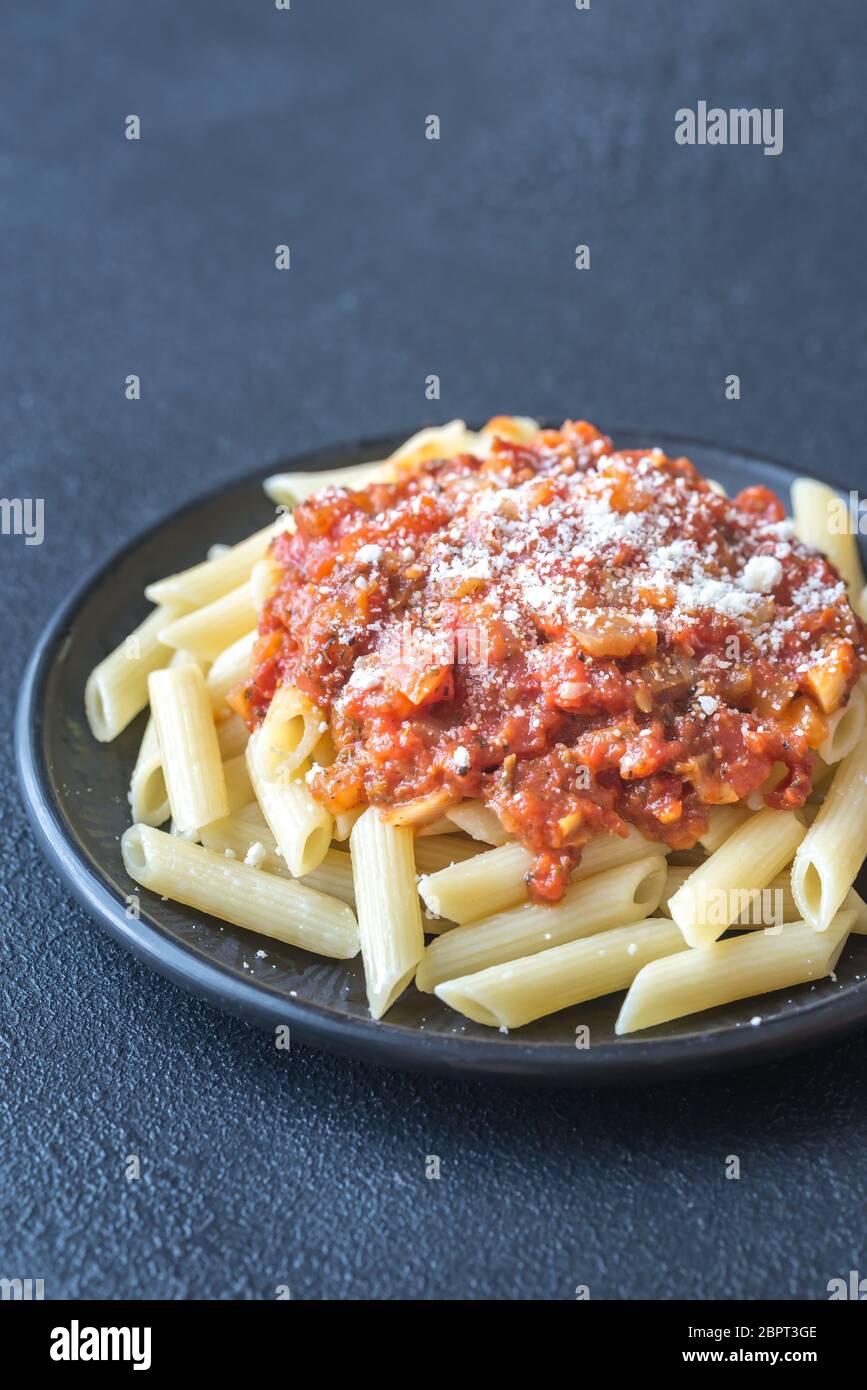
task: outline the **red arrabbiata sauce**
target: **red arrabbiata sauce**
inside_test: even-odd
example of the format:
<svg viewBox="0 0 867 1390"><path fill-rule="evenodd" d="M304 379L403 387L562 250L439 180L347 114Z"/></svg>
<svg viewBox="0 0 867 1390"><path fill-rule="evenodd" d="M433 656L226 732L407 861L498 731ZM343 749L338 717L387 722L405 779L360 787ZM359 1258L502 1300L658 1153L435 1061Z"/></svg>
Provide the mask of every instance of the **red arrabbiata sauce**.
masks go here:
<svg viewBox="0 0 867 1390"><path fill-rule="evenodd" d="M529 887L536 898L558 899L585 842L600 831L624 833L625 822L674 848L689 848L706 826L709 807L742 799L764 786L765 803L779 809L799 807L810 793L814 749L867 662L867 630L851 609L838 573L820 554L797 541L780 500L760 486L726 500L684 459L669 459L660 450L614 452L610 441L585 422L566 422L561 431L540 431L528 445L496 439L486 457L462 456L410 466L397 480L360 489L326 488L295 509L295 530L272 543L280 581L263 612L249 682L238 698L251 728L260 722L278 685L291 681L324 710L337 752L336 762L307 778L316 797L336 813L366 802L384 809L432 796L433 803L479 796L537 856Z"/></svg>

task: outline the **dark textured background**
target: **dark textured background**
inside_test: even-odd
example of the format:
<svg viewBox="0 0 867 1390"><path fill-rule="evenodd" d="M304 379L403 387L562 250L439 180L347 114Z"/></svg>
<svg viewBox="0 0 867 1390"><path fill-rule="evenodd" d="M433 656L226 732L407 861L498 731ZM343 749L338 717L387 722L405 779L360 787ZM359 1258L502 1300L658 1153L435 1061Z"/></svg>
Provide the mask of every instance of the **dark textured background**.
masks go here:
<svg viewBox="0 0 867 1390"><path fill-rule="evenodd" d="M81 572L143 526L210 484L295 449L445 418L509 411L645 422L771 453L852 487L863 483L865 6L841 0L596 0L582 13L568 0L298 0L283 14L268 0L83 0L55 7L8 1L0 18L0 198L2 202L0 492L46 498L46 544L0 536L3 605L2 692L8 714L26 656L45 619ZM145 971L94 928L39 859L16 800L8 719L3 724L0 988L2 1019L0 1276L44 1277L48 1296L268 1298L286 1281L296 1298L569 1298L581 1282L597 1297L824 1297L828 1278L867 1265L864 1235L867 1037L781 1066L647 1092L534 1094L386 1074L297 1047L288 1058L266 1036L218 1014ZM785 152L770 159L754 148L682 149L673 142L674 109L698 102L785 108ZM274 245L291 244L292 271L274 271ZM592 270L573 269L575 243L591 244ZM142 1181L124 1181L124 1155L141 1156ZM124 400L126 374L142 376L142 401ZM427 374L442 376L442 402L424 400ZM726 373L741 375L742 400L724 400ZM141 116L141 142L123 139L126 114ZM423 139L427 114L441 116L440 143ZM441 1156L442 1180L424 1180L427 1154ZM740 1155L741 1181L724 1180L728 1154Z"/></svg>

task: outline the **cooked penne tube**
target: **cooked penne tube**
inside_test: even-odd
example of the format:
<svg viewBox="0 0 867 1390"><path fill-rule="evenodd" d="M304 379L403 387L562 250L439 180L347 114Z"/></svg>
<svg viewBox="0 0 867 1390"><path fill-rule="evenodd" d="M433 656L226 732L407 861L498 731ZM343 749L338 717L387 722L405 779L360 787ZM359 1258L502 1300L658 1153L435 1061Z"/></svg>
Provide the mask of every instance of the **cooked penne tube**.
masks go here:
<svg viewBox="0 0 867 1390"><path fill-rule="evenodd" d="M833 971L852 924L852 912L840 913L824 937L803 921L787 924L780 930L740 936L651 962L638 973L622 1006L615 1026L618 1036L752 996L823 978Z"/></svg>
<svg viewBox="0 0 867 1390"><path fill-rule="evenodd" d="M257 637L257 632L253 630L245 633L218 654L208 672L206 682L213 709L217 718L225 718L229 712L226 702L226 695L248 677L252 649Z"/></svg>
<svg viewBox="0 0 867 1390"><path fill-rule="evenodd" d="M423 877L419 885L419 891L430 912L462 924L494 914L528 900L527 877L532 868L534 855L518 843L508 843ZM630 826L626 837L605 834L597 835L583 848L580 861L570 877L572 882L578 881L615 866L633 861L662 851Z"/></svg>
<svg viewBox="0 0 867 1390"><path fill-rule="evenodd" d="M414 855L416 871L420 874L433 874L454 864L458 864L476 856L482 851L479 843L456 834L432 837L424 837L416 835L414 843Z"/></svg>
<svg viewBox="0 0 867 1390"><path fill-rule="evenodd" d="M169 819L170 811L158 735L153 718L149 718L132 774L129 797L133 820L151 826L157 826Z"/></svg>
<svg viewBox="0 0 867 1390"><path fill-rule="evenodd" d="M570 942L648 916L658 906L665 879L665 858L661 855L653 855L607 870L570 886L560 901L551 905L524 904L446 932L427 947L415 977L419 990L432 992L439 983Z"/></svg>
<svg viewBox="0 0 867 1390"><path fill-rule="evenodd" d="M500 846L514 839L503 827L496 815L480 800L465 800L450 808L445 817L461 830L475 839L493 846Z"/></svg>
<svg viewBox="0 0 867 1390"><path fill-rule="evenodd" d="M819 745L818 753L824 764L836 764L851 752L861 741L864 735L865 723L865 699L863 682L854 686L845 705L827 717L828 731L825 740Z"/></svg>
<svg viewBox="0 0 867 1390"><path fill-rule="evenodd" d="M730 925L736 929L767 928L798 920L800 911L793 894L791 870L786 869L776 875L764 888L741 894L740 912ZM840 909L852 909L856 914L850 931L857 934L867 934L867 905L854 888L847 892ZM669 865L659 913L667 913L668 900L682 885L691 870L685 867Z"/></svg>
<svg viewBox="0 0 867 1390"><path fill-rule="evenodd" d="M124 848L140 874L168 884L171 897L290 935L287 891L337 910L362 951L371 1015L380 1020L410 980L486 1026L517 1027L585 999L628 987L621 1032L824 972L846 930L867 934L867 905L851 885L867 852L867 637L851 606L867 618L867 595L849 503L827 486L801 479L793 489L795 525L776 522L784 510L766 489L723 503L724 489L658 448L622 450L586 420L566 420L558 430L521 417L494 417L478 432L458 420L420 430L387 457L344 468L274 474L266 487L279 504L274 522L234 547L212 545L204 562L147 587L158 608L88 679L86 709L98 738L109 740L152 698L129 793L136 822ZM599 825L626 824L626 837L600 832L583 848L576 867L562 848L590 813ZM767 805L803 785L812 766L812 787L802 808L782 811ZM623 710L623 688L633 689L638 724ZM686 850L693 836L697 801L708 826ZM692 652L682 634L694 624L701 640Z"/></svg>
<svg viewBox="0 0 867 1390"><path fill-rule="evenodd" d="M799 914L791 888L791 872L787 869L775 875L767 884L760 888L731 890L731 907L735 914L728 926L737 928L777 926L798 919ZM669 865L659 912L670 915L668 904L694 871L691 867Z"/></svg>
<svg viewBox="0 0 867 1390"><path fill-rule="evenodd" d="M358 489L377 479L385 466L383 459L370 462L352 465L339 469L275 474L265 479L264 488L267 494L275 503L292 508L312 494L326 487L341 486Z"/></svg>
<svg viewBox="0 0 867 1390"><path fill-rule="evenodd" d="M342 843L349 839L352 829L366 808L362 805L338 814L334 817L333 834L333 840Z"/></svg>
<svg viewBox="0 0 867 1390"><path fill-rule="evenodd" d="M169 647L184 649L205 660L212 661L255 624L255 613L251 598L249 580L207 605L176 618L160 631L160 640Z"/></svg>
<svg viewBox="0 0 867 1390"><path fill-rule="evenodd" d="M246 750L247 768L256 798L291 873L298 878L306 876L322 862L329 848L333 829L333 819L329 812L315 800L302 775L266 777L260 769L269 762L266 757L258 759L259 741L266 729L264 722L251 737Z"/></svg>
<svg viewBox="0 0 867 1390"><path fill-rule="evenodd" d="M291 524L284 515L277 520L221 554L217 558L204 561L197 565L148 585L145 592L152 602L175 605L179 611L188 611L211 604L248 580L254 564L266 551L272 540Z"/></svg>
<svg viewBox="0 0 867 1390"><path fill-rule="evenodd" d="M823 553L836 568L847 586L851 599L855 602L862 591L865 581L854 532L850 524L846 503L832 487L813 479L799 478L792 484L791 491L795 528L799 539Z"/></svg>
<svg viewBox="0 0 867 1390"><path fill-rule="evenodd" d="M827 929L853 883L867 854L867 739L862 739L861 743L838 764L824 802L801 844L795 857L792 873L793 891L800 913L819 932Z"/></svg>
<svg viewBox="0 0 867 1390"><path fill-rule="evenodd" d="M85 689L85 711L91 731L98 741L107 742L117 737L148 703L148 678L151 672L167 664L173 655L172 648L160 640L161 631L177 616L178 609L164 606L156 609L112 652L99 663L89 675Z"/></svg>
<svg viewBox="0 0 867 1390"><path fill-rule="evenodd" d="M255 800L255 794L248 770L245 753L242 752L223 761L223 771L226 788L229 814L236 814Z"/></svg>
<svg viewBox="0 0 867 1390"><path fill-rule="evenodd" d="M224 761L244 752L249 738L249 734L246 725L239 715L233 715L229 718L222 720L216 724L216 729L221 756Z"/></svg>
<svg viewBox="0 0 867 1390"><path fill-rule="evenodd" d="M246 862L250 862L268 872L293 878L277 846L276 841L258 807L254 805L228 817L202 827L200 831L201 842L211 850ZM317 868L298 882L326 895L337 898L353 907L355 902L350 855L345 851L329 850Z"/></svg>
<svg viewBox="0 0 867 1390"><path fill-rule="evenodd" d="M812 775L812 790L807 804L823 800L827 789L826 785L835 770L835 765L827 762L818 751L814 749L814 765Z"/></svg>
<svg viewBox="0 0 867 1390"><path fill-rule="evenodd" d="M452 1008L479 1023L508 1030L590 999L627 988L645 963L688 949L678 928L670 919L645 919L631 925L611 929L437 985L434 993Z"/></svg>
<svg viewBox="0 0 867 1390"><path fill-rule="evenodd" d="M467 430L464 421L456 420L444 425L424 429L416 433L387 459L354 464L340 469L276 474L266 479L264 485L266 493L275 503L293 506L325 487L341 486L358 489L373 481L389 479L401 468L411 463L450 457L490 442L485 430L479 436ZM509 438L514 431L507 428L515 423L511 420L500 424L501 432ZM535 422L523 421L525 437L530 425L535 432Z"/></svg>
<svg viewBox="0 0 867 1390"><path fill-rule="evenodd" d="M129 799L134 821L154 826L160 825L170 818L170 810L157 731L153 719L149 717L131 777ZM189 663L198 664L191 654L175 650L168 665L175 666Z"/></svg>
<svg viewBox="0 0 867 1390"><path fill-rule="evenodd" d="M704 863L694 870L668 901L668 909L691 946L704 946L717 939L743 909L743 895L765 888L777 873L790 862L807 829L794 812L766 809L755 814L724 840L722 844Z"/></svg>
<svg viewBox="0 0 867 1390"><path fill-rule="evenodd" d="M251 752L259 778L269 782L291 779L296 775L317 747L326 728L322 713L311 701L293 686L285 685L276 692L265 717L255 736L255 742Z"/></svg>
<svg viewBox="0 0 867 1390"><path fill-rule="evenodd" d="M250 594L254 610L258 615L262 612L268 600L275 591L279 583L281 572L279 565L273 555L269 552L255 563L250 578Z"/></svg>
<svg viewBox="0 0 867 1390"><path fill-rule="evenodd" d="M375 1019L381 1018L410 982L424 950L424 940L420 908L416 890L412 830L384 822L373 808L369 808L354 826L350 840L359 932L370 1010Z"/></svg>
<svg viewBox="0 0 867 1390"><path fill-rule="evenodd" d="M699 844L709 854L715 852L726 839L743 824L749 814L748 809L740 805L720 805L710 810L708 828L699 838Z"/></svg>
<svg viewBox="0 0 867 1390"><path fill-rule="evenodd" d="M455 824L446 817L442 816L435 820L419 827L416 833L416 838L428 838L446 835L454 835L456 828Z"/></svg>
<svg viewBox="0 0 867 1390"><path fill-rule="evenodd" d="M159 741L164 775L173 820L181 831L189 831L229 813L228 798L217 736L202 674L196 665L188 663L152 672L149 681L150 703Z"/></svg>
<svg viewBox="0 0 867 1390"><path fill-rule="evenodd" d="M233 924L322 955L343 959L354 957L359 949L357 921L351 909L345 903L297 883L228 858L187 840L146 826L136 825L127 830L122 839L123 862L130 876L143 887Z"/></svg>

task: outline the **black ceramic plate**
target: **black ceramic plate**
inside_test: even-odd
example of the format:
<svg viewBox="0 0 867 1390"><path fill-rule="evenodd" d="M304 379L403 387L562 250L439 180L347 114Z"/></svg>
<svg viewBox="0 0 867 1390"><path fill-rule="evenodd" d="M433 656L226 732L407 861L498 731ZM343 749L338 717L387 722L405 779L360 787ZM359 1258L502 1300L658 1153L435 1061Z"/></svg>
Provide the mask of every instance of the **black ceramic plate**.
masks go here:
<svg viewBox="0 0 867 1390"><path fill-rule="evenodd" d="M649 1080L770 1058L839 1035L867 1020L867 937L852 937L843 954L835 979L746 1001L618 1040L612 1031L622 995L584 1004L505 1035L462 1019L434 997L409 989L381 1022L371 1021L366 1008L361 962L327 961L216 921L141 890L141 919L126 917L123 900L133 887L123 868L118 840L130 820L126 789L145 721L142 715L113 744L99 745L91 738L83 713L83 691L88 672L149 610L141 593L148 582L199 561L213 542L235 542L269 521L272 512L260 484L271 468L208 495L139 538L90 577L59 611L37 646L23 681L16 722L19 773L28 811L47 855L83 904L123 945L166 977L228 1010L267 1027L288 1024L295 1036L332 1050L392 1066L470 1076L593 1084ZM702 472L721 481L731 493L751 483L765 482L787 500L793 473L778 464L650 430L610 430L618 447L661 445L670 454L688 454ZM323 451L278 466L299 469L331 468L384 456L406 436ZM590 1048L575 1048L577 1026L589 1025Z"/></svg>

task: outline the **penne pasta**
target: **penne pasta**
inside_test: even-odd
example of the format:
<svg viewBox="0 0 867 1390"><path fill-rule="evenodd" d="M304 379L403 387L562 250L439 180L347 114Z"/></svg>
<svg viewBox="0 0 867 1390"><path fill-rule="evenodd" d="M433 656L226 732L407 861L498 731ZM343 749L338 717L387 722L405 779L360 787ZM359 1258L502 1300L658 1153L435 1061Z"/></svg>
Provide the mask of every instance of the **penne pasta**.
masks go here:
<svg viewBox="0 0 867 1390"><path fill-rule="evenodd" d="M268 782L288 780L296 776L316 749L325 731L322 713L294 686L283 686L277 691L257 732L251 754L259 777Z"/></svg>
<svg viewBox="0 0 867 1390"><path fill-rule="evenodd" d="M353 828L350 841L359 933L370 1009L373 1019L381 1018L410 982L424 950L424 940L419 902L415 889L415 872L412 831L407 828L392 825L380 819L375 810L368 808Z"/></svg>
<svg viewBox="0 0 867 1390"><path fill-rule="evenodd" d="M150 826L157 826L168 820L171 815L162 763L162 756L154 719L149 717L132 774L129 797L133 820Z"/></svg>
<svg viewBox="0 0 867 1390"><path fill-rule="evenodd" d="M527 877L533 866L533 853L514 842L477 854L473 857L426 875L419 884L419 891L428 909L435 915L462 924L495 914L527 900ZM571 876L572 883L609 869L661 851L631 826L626 837L603 834L595 837L583 848L580 861Z"/></svg>
<svg viewBox="0 0 867 1390"><path fill-rule="evenodd" d="M120 734L148 703L148 678L151 673L168 663L173 654L171 646L161 642L161 632L177 615L177 609L163 606L156 609L111 653L96 666L88 678L85 689L85 712L93 736L101 742L109 742Z"/></svg>
<svg viewBox="0 0 867 1390"><path fill-rule="evenodd" d="M837 766L825 800L796 853L792 873L792 888L800 913L817 931L825 931L830 925L854 881L867 854L867 739L863 739Z"/></svg>
<svg viewBox="0 0 867 1390"><path fill-rule="evenodd" d="M200 835L202 844L215 852L246 862L250 862L270 873L275 873L287 878L293 878L277 846L276 841L256 804L226 818L211 823L201 828ZM350 855L344 851L329 850L317 868L297 882L317 891L338 899L354 907L355 899Z"/></svg>
<svg viewBox="0 0 867 1390"><path fill-rule="evenodd" d="M226 702L227 695L247 678L252 650L258 634L254 629L243 634L217 655L207 674L206 683L216 719L226 718L229 712Z"/></svg>
<svg viewBox="0 0 867 1390"><path fill-rule="evenodd" d="M839 762L859 744L864 736L865 724L865 698L863 681L853 688L845 705L827 717L828 733L818 749L819 756L825 764L833 765Z"/></svg>
<svg viewBox="0 0 867 1390"><path fill-rule="evenodd" d="M653 855L607 870L570 886L558 904L521 905L446 932L427 947L416 974L416 985L421 991L432 992L439 983L560 945L646 917L657 908L665 879L665 859L660 855Z"/></svg>
<svg viewBox="0 0 867 1390"><path fill-rule="evenodd" d="M714 853L733 832L743 825L749 814L748 809L741 805L723 805L715 807L710 811L708 829L699 836L699 844L709 854Z"/></svg>
<svg viewBox="0 0 867 1390"><path fill-rule="evenodd" d="M668 901L668 909L691 946L705 946L718 938L743 910L744 896L765 888L779 871L790 862L807 829L795 813L767 809L752 816L723 841L722 845L701 865L692 872Z"/></svg>
<svg viewBox="0 0 867 1390"><path fill-rule="evenodd" d="M798 478L791 488L794 521L798 538L823 553L836 568L847 586L852 601L856 602L864 587L865 579L858 551L856 538L850 524L846 504L836 491L826 484L807 478Z"/></svg>
<svg viewBox="0 0 867 1390"><path fill-rule="evenodd" d="M170 818L170 811L158 735L153 719L149 717L132 773L129 796L133 821L155 826L160 825ZM175 650L168 665L173 666L189 663L198 664L191 654Z"/></svg>
<svg viewBox="0 0 867 1390"><path fill-rule="evenodd" d="M181 831L192 831L212 820L228 814L228 798L217 736L202 674L196 665L188 663L153 672L149 679L150 701L160 747L163 771L173 820Z"/></svg>
<svg viewBox="0 0 867 1390"><path fill-rule="evenodd" d="M466 800L450 808L445 816L455 826L474 839L496 846L504 845L514 838L503 827L496 815L479 800Z"/></svg>
<svg viewBox="0 0 867 1390"><path fill-rule="evenodd" d="M762 932L733 938L651 962L638 973L621 1008L616 1025L617 1035L632 1033L668 1021L742 999L822 978L833 971L850 929L853 913L840 913L824 938L804 922L788 923L778 932Z"/></svg>
<svg viewBox="0 0 867 1390"><path fill-rule="evenodd" d="M251 737L246 750L247 768L256 798L291 873L298 878L306 876L322 862L329 848L333 830L333 818L314 798L302 775L291 777L286 776L266 777L261 770L262 763L267 765L267 759L258 759L259 743L265 729L264 723Z"/></svg>
<svg viewBox="0 0 867 1390"><path fill-rule="evenodd" d="M248 770L245 753L243 752L223 761L223 772L226 788L229 814L236 814L255 800L255 794Z"/></svg>
<svg viewBox="0 0 867 1390"><path fill-rule="evenodd" d="M146 587L145 594L155 603L172 605L180 611L188 611L212 604L248 580L255 562L265 554L272 540L292 523L282 515L279 519L222 553L216 559L208 559L189 569L154 582Z"/></svg>
<svg viewBox="0 0 867 1390"><path fill-rule="evenodd" d="M347 841L355 824L366 808L362 806L357 806L348 811L339 813L334 817L333 834L333 839L340 843Z"/></svg>
<svg viewBox="0 0 867 1390"><path fill-rule="evenodd" d="M249 738L249 734L246 726L240 716L233 715L216 724L216 728L221 757L225 761L244 752Z"/></svg>
<svg viewBox="0 0 867 1390"><path fill-rule="evenodd" d="M452 865L461 863L477 855L481 852L479 843L459 835L454 834L432 837L424 837L416 835L414 843L414 858L417 874L431 875Z"/></svg>
<svg viewBox="0 0 867 1390"><path fill-rule="evenodd" d="M425 838L436 837L446 835L454 835L456 828L455 824L444 815L436 820L420 826L416 833L416 838Z"/></svg>
<svg viewBox="0 0 867 1390"><path fill-rule="evenodd" d="M736 905L740 909L730 925L736 929L769 928L799 919L800 910L794 896L791 871L787 869L774 876L764 888L742 893ZM867 934L867 906L853 887L841 903L841 909L852 910L856 914L850 931L859 934ZM668 901L681 886L690 872L689 868L672 865L670 861L659 911L668 915Z"/></svg>
<svg viewBox="0 0 867 1390"><path fill-rule="evenodd" d="M434 993L448 1005L478 1023L502 1029L512 1029L587 1000L627 988L644 964L688 949L677 926L668 919L647 919L626 926L618 927L437 985Z"/></svg>
<svg viewBox="0 0 867 1390"><path fill-rule="evenodd" d="M204 562L147 586L156 609L87 679L86 716L100 741L112 739L151 702L128 793L135 823L124 839L124 859L139 882L200 910L336 958L362 953L371 1016L381 1020L410 981L478 1023L507 1030L602 994L628 988L617 1028L623 1033L828 972L849 930L867 935L867 906L852 885L867 852L867 639L843 591L867 618L867 591L851 520L834 489L803 479L792 488L796 527L777 527L782 510L767 490L726 503L724 489L658 449L624 451L582 419L551 430L523 417L494 417L478 432L458 420L420 430L388 457L341 469L276 474L265 484L281 515L234 547L212 546ZM812 790L799 810L771 808L766 801L795 802L812 765ZM697 803L707 807L707 830L690 844ZM574 864L582 825L600 827ZM846 582L841 584L810 545L825 553ZM297 528L288 510L304 499ZM808 545L784 543L794 528Z"/></svg>
<svg viewBox="0 0 867 1390"><path fill-rule="evenodd" d="M255 623L255 613L251 597L249 580L205 606L175 618L160 631L160 640L167 646L192 652L197 657L212 662L228 647L249 631Z"/></svg>
<svg viewBox="0 0 867 1390"><path fill-rule="evenodd" d="M356 916L346 904L293 881L231 859L189 841L146 826L135 825L126 831L122 840L123 861L129 875L143 887L235 925L323 955L344 959L357 955L359 946Z"/></svg>
<svg viewBox="0 0 867 1390"><path fill-rule="evenodd" d="M274 474L265 480L264 489L274 503L292 508L312 494L326 487L360 488L380 477L386 461L378 460L352 465L342 469Z"/></svg>

